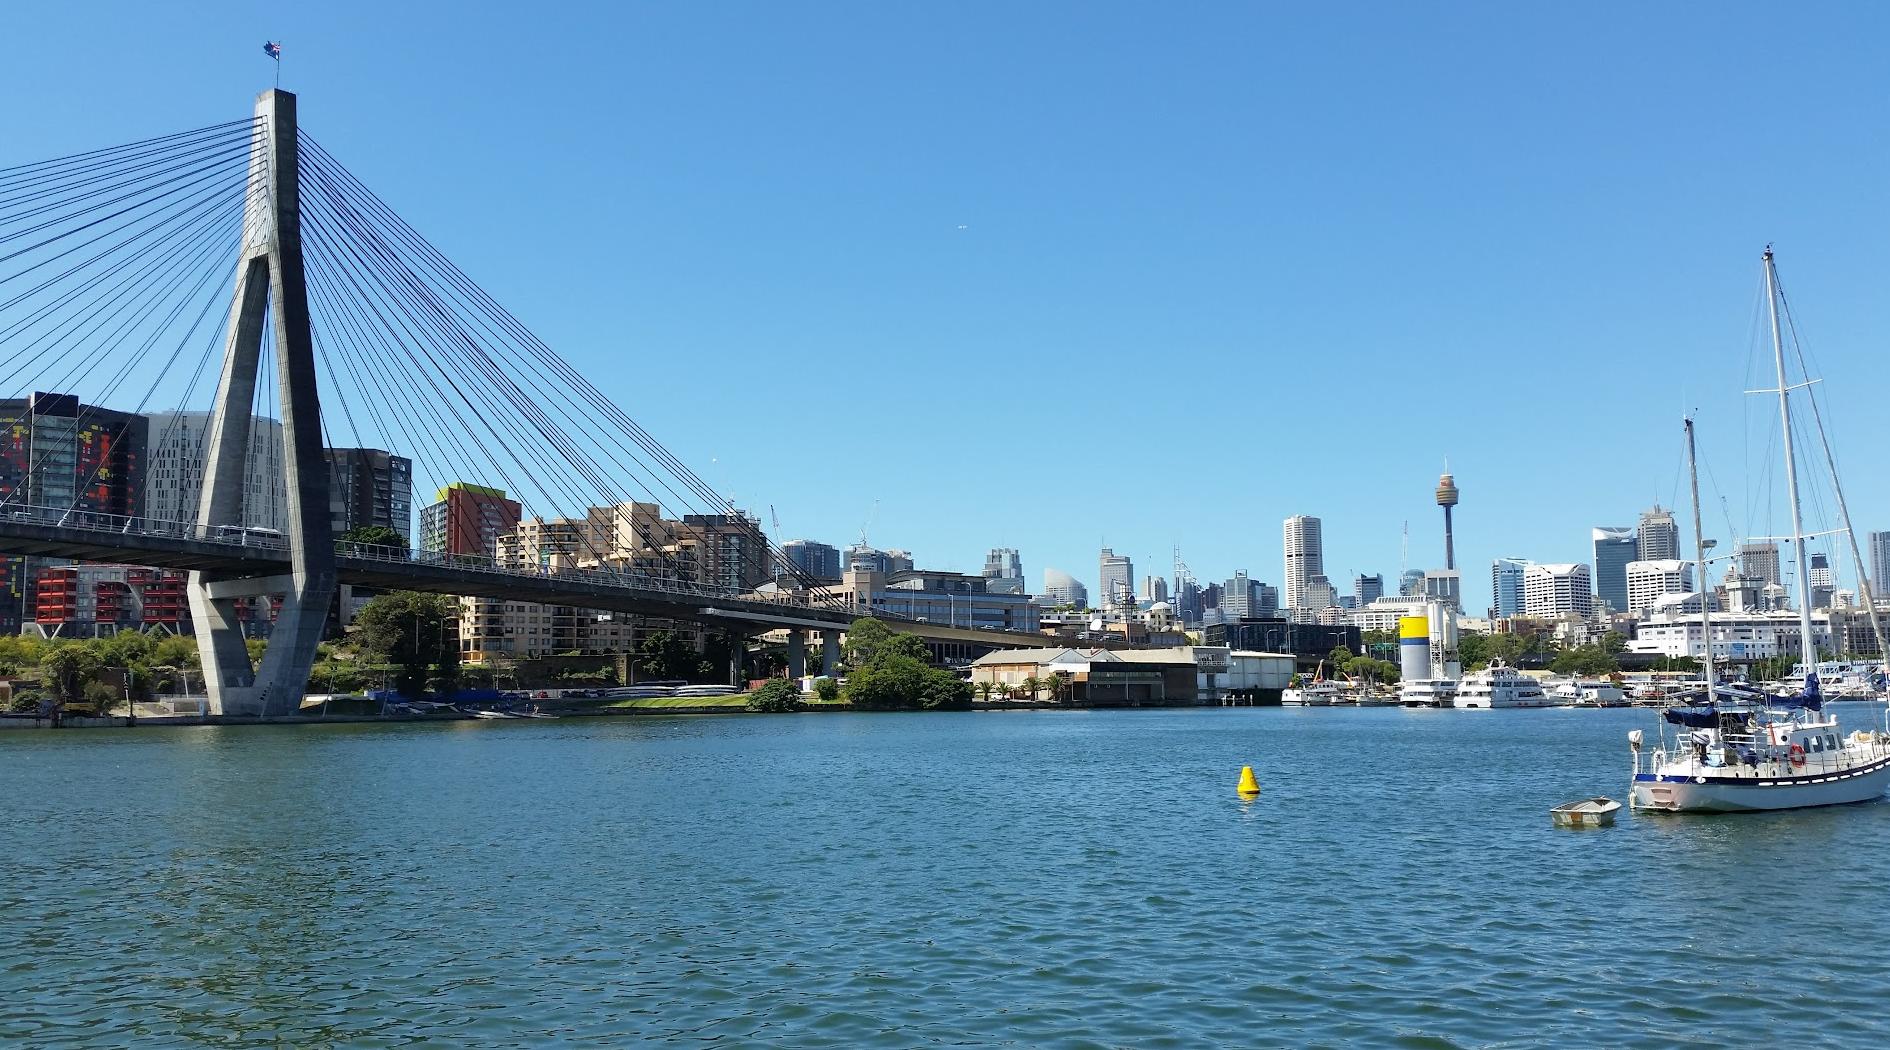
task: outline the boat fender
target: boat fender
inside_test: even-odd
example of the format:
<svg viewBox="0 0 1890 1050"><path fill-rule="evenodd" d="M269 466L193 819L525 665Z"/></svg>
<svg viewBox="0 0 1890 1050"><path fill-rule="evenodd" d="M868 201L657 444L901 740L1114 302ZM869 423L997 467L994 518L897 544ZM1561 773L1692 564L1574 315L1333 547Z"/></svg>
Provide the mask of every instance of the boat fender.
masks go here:
<svg viewBox="0 0 1890 1050"><path fill-rule="evenodd" d="M1790 763L1795 767L1803 767L1806 763L1806 753L1804 748L1801 744L1793 743L1790 748Z"/></svg>

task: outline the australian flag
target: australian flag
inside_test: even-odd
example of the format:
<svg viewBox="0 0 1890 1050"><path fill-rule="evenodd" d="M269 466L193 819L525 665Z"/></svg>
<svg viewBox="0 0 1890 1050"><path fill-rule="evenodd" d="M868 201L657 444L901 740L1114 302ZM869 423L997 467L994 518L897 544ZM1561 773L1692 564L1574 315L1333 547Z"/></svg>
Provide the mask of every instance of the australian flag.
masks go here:
<svg viewBox="0 0 1890 1050"><path fill-rule="evenodd" d="M281 49L280 45L275 42L265 42L263 49L267 55L273 59L279 60Z"/></svg>

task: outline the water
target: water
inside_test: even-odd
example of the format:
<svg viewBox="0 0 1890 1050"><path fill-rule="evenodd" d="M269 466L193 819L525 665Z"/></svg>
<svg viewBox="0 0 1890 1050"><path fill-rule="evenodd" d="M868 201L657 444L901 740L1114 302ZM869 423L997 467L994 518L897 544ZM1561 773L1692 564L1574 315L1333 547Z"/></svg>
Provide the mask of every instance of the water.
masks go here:
<svg viewBox="0 0 1890 1050"><path fill-rule="evenodd" d="M1594 792L1624 797L1627 729L1650 724L1639 711L1221 710L603 719L414 726L151 729L0 733L0 871L0 1044L253 1045L615 1045L635 1040L844 1046L1487 1045L1886 1045L1884 858L1890 855L1890 805L1729 817L1630 816L1604 831L1554 830L1547 808ZM1231 791L1240 765L1255 765L1264 794L1245 805Z"/></svg>

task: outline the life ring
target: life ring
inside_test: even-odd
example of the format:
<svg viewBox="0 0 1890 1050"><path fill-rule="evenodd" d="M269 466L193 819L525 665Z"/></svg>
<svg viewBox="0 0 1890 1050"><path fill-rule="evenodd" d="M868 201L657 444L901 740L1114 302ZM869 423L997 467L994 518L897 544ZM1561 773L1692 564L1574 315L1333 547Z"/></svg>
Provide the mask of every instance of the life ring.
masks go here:
<svg viewBox="0 0 1890 1050"><path fill-rule="evenodd" d="M1806 753L1804 747L1799 744L1795 743L1790 746L1789 757L1790 764L1795 767L1803 767L1806 763Z"/></svg>

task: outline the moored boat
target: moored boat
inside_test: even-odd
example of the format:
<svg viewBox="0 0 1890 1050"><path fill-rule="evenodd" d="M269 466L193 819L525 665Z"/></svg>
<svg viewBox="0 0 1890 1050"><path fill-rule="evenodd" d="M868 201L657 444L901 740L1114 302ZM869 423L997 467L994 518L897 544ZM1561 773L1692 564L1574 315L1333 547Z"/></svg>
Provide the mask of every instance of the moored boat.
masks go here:
<svg viewBox="0 0 1890 1050"><path fill-rule="evenodd" d="M1497 658L1485 670L1467 675L1460 684L1452 702L1454 707L1462 709L1535 708L1553 706L1552 701L1536 680L1507 665L1503 660Z"/></svg>

